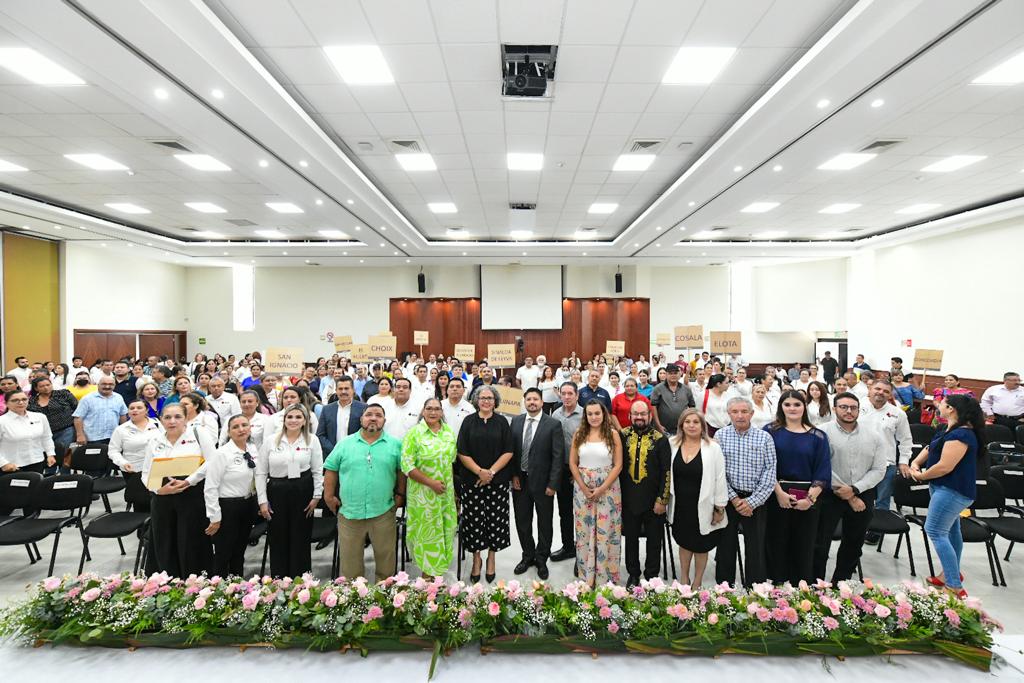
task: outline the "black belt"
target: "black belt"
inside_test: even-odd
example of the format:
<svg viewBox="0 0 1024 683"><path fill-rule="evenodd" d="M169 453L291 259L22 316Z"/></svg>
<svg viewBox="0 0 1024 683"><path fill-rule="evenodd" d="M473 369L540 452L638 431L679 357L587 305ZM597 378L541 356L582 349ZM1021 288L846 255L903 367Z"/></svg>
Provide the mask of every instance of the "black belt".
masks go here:
<svg viewBox="0 0 1024 683"><path fill-rule="evenodd" d="M1024 413L1014 416L1005 415L1001 415L993 413L994 416L1004 418L1002 419L1018 420L1024 417Z"/></svg>
<svg viewBox="0 0 1024 683"><path fill-rule="evenodd" d="M244 501L248 500L252 498L254 494L251 494L246 496L240 497L220 497L218 501Z"/></svg>
<svg viewBox="0 0 1024 683"><path fill-rule="evenodd" d="M300 479L307 478L311 477L311 470L307 470L300 473L299 477L295 478L287 477L269 477L270 481L294 481Z"/></svg>

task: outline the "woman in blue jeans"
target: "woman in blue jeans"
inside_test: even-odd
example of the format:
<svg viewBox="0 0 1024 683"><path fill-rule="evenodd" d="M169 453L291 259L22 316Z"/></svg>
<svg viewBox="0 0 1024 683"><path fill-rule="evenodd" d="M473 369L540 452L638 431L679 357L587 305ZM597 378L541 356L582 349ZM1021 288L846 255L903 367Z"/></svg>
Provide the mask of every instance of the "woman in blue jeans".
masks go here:
<svg viewBox="0 0 1024 683"><path fill-rule="evenodd" d="M931 496L924 530L934 546L943 570L939 576L926 578L930 584L946 588L961 598L967 595L963 588L960 566L963 544L960 525L960 513L974 502L976 494L976 480L987 475L978 471L979 459L983 459L983 445L978 437L984 429L984 417L977 400L967 395L949 395L939 405L939 412L947 422L944 430L937 433L929 445L911 462L910 475L915 481L929 481Z"/></svg>

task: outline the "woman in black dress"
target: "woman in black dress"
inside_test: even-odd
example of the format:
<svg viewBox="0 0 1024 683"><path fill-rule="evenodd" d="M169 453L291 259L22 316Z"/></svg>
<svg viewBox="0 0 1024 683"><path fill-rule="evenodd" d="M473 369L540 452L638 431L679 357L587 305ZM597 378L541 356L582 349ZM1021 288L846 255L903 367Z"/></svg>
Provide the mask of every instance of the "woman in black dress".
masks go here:
<svg viewBox="0 0 1024 683"><path fill-rule="evenodd" d="M677 433L668 440L672 451L673 504L672 525L673 537L679 548L682 583L694 586L701 585L710 550L717 545L717 530L728 524L724 508L728 503L728 491L725 476L724 456L719 445L708 437L707 426L702 413L690 407L679 416ZM691 582L690 565L692 559L694 567Z"/></svg>
<svg viewBox="0 0 1024 683"><path fill-rule="evenodd" d="M500 402L500 394L491 386L482 384L473 395L472 402L477 411L464 419L459 434L457 448L459 465L457 473L461 483L461 497L463 520L463 540L466 549L473 553L471 582L479 582L481 567L481 551L488 550L486 576L488 583L495 579L496 552L510 546L509 509L509 487L511 468L506 468L513 456L513 437L508 421L495 411Z"/></svg>

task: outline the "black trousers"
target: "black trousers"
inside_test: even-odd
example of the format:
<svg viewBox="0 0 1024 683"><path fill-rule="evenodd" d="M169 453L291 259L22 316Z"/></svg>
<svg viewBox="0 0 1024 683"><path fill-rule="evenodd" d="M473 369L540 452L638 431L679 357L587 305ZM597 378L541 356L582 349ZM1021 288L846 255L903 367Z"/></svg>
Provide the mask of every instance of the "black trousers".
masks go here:
<svg viewBox="0 0 1024 683"><path fill-rule="evenodd" d="M816 505L805 511L781 508L774 494L766 502L767 517L766 557L769 577L774 583L783 583L788 580L795 586L801 579L810 582L815 581L813 562L821 505Z"/></svg>
<svg viewBox="0 0 1024 683"><path fill-rule="evenodd" d="M150 506L152 537L152 554L158 571L165 571L171 576L184 578L190 575L209 571L212 567L212 546L204 531L208 525L203 494L204 485L200 483L180 493L167 495L152 495Z"/></svg>
<svg viewBox="0 0 1024 683"><path fill-rule="evenodd" d="M297 478L270 478L268 485L268 500L272 514L269 524L268 535L271 575L277 577L295 577L311 570L311 544L313 517L306 517L305 508L313 498L313 484L311 474L307 471Z"/></svg>
<svg viewBox="0 0 1024 683"><path fill-rule="evenodd" d="M738 532L742 528L744 541L745 585L749 588L752 584L765 581L767 576L765 553L767 514L766 504L754 509L751 518L740 515L732 504L727 504L726 509L728 526L721 530L715 554L716 576L716 583L726 582L735 586L738 542ZM740 493L740 497L747 498L750 494Z"/></svg>
<svg viewBox="0 0 1024 683"><path fill-rule="evenodd" d="M1016 435L1016 428L1021 425L1024 425L1020 420L1022 416L1005 416L996 414L994 417L994 424L999 424L1008 427Z"/></svg>
<svg viewBox="0 0 1024 683"><path fill-rule="evenodd" d="M575 555L575 541L573 499L573 478L569 467L564 466L557 493L557 502L559 517L559 524L561 547L570 551Z"/></svg>
<svg viewBox="0 0 1024 683"><path fill-rule="evenodd" d="M130 502L132 506L132 510L136 512L150 512L150 507L151 497L142 480L140 472L126 472L122 473L126 483L125 492L125 499L126 503Z"/></svg>
<svg viewBox="0 0 1024 683"><path fill-rule="evenodd" d="M639 548L640 535L646 536L646 555L642 574L644 578L649 579L657 577L659 573L664 531L665 516L655 514L652 509L639 513L628 511L624 508L623 513L622 534L625 540L625 565L629 576L641 576Z"/></svg>
<svg viewBox="0 0 1024 683"><path fill-rule="evenodd" d="M813 571L815 578L825 578L828 557L832 542L832 537L838 523L842 521L842 538L836 557L835 568L831 578L832 583L852 578L862 553L864 538L873 515L875 489L863 492L858 496L865 504L865 509L861 512L854 511L849 504L830 491L823 492L819 501L821 508L814 557Z"/></svg>
<svg viewBox="0 0 1024 683"><path fill-rule="evenodd" d="M221 526L212 538L214 547L213 574L221 577L234 576L244 576L244 556L248 545L249 537L258 513L258 506L254 495L247 498L220 498L219 503L221 510Z"/></svg>
<svg viewBox="0 0 1024 683"><path fill-rule="evenodd" d="M531 489L529 474L520 474L520 490L512 490L512 498L516 528L522 551L522 558L529 561L546 562L551 553L553 530L553 521L554 497L545 495L542 490L538 497ZM535 543L533 536L533 520L534 508L537 513L538 538Z"/></svg>

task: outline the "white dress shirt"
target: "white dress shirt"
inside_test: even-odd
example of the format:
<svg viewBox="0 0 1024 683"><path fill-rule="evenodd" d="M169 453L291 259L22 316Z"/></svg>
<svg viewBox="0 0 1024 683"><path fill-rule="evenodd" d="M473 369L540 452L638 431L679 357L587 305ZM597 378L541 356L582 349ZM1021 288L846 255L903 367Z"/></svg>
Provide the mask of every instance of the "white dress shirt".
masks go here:
<svg viewBox="0 0 1024 683"><path fill-rule="evenodd" d="M876 410L869 400L863 399L860 403L859 424L876 429L881 434L886 445L886 459L889 464L909 464L912 450L913 441L906 412L900 408L887 402L880 408Z"/></svg>
<svg viewBox="0 0 1024 683"><path fill-rule="evenodd" d="M268 438L278 432L283 430L284 409L269 416L269 421L266 428L265 437ZM318 419L315 414L309 414L310 428L310 432L315 435L318 425Z"/></svg>
<svg viewBox="0 0 1024 683"><path fill-rule="evenodd" d="M394 405L393 413L390 415L386 415L386 421L384 427L384 431L390 436L402 441L407 433L420 420L421 407L416 405L412 398L403 406Z"/></svg>
<svg viewBox="0 0 1024 683"><path fill-rule="evenodd" d="M225 391L218 397L213 397L212 394L207 396L206 400L212 410L217 413L220 419L220 424L225 424L232 416L241 414L241 410L238 397L231 393Z"/></svg>
<svg viewBox="0 0 1024 683"><path fill-rule="evenodd" d="M276 436L265 439L256 458L255 482L259 505L267 504L267 486L268 478L284 478L295 479L300 477L303 472L310 471L313 479L313 498L320 498L323 492L323 459L321 446L318 440L312 432L308 442L301 437L290 443L284 435L278 444Z"/></svg>
<svg viewBox="0 0 1024 683"><path fill-rule="evenodd" d="M49 424L45 415L30 411L22 416L9 409L4 415L0 416L0 467L12 463L20 468L43 461L46 456L55 456L55 449Z"/></svg>
<svg viewBox="0 0 1024 683"><path fill-rule="evenodd" d="M776 414L776 410L773 403L769 401L766 396L760 409L756 404L753 404L753 415L751 419L751 426L756 429L761 429L765 426L774 422Z"/></svg>
<svg viewBox="0 0 1024 683"><path fill-rule="evenodd" d="M850 389L851 393L852 393L862 400L862 404L866 400L869 393L869 390L867 386L864 382L859 382Z"/></svg>
<svg viewBox="0 0 1024 683"><path fill-rule="evenodd" d="M384 409L385 415L385 421L390 420L395 413L396 409L395 400L389 395L384 397L378 394L369 398L366 405L380 405Z"/></svg>
<svg viewBox="0 0 1024 683"><path fill-rule="evenodd" d="M442 407L446 423L450 426L455 434L457 440L461 427L465 417L475 412L471 404L463 399L454 405L447 399L442 402Z"/></svg>
<svg viewBox="0 0 1024 683"><path fill-rule="evenodd" d="M146 455L146 448L150 440L162 431L162 427L155 419L147 418L147 424L141 428L130 421L121 424L113 431L108 448L108 456L111 461L123 470L129 464L135 472L141 471Z"/></svg>
<svg viewBox="0 0 1024 683"><path fill-rule="evenodd" d="M206 460L213 456L216 447L214 442L206 430L186 428L173 445L167 439L166 432L162 431L157 432L150 440L145 449L145 458L142 468L142 483L148 487L149 474L155 457L159 459L197 456L203 457L204 462L195 472L186 478L190 485L195 485L204 480L206 471Z"/></svg>
<svg viewBox="0 0 1024 683"><path fill-rule="evenodd" d="M750 398L753 386L753 383L748 380L738 381L733 383L731 388L741 397Z"/></svg>
<svg viewBox="0 0 1024 683"><path fill-rule="evenodd" d="M194 418L185 425L187 429L195 428L201 431L205 430L209 436L212 442L216 443L219 434L216 414L211 411L202 411Z"/></svg>
<svg viewBox="0 0 1024 683"><path fill-rule="evenodd" d="M524 365L519 368L516 373L516 379L520 381L522 389L533 388L537 387L538 382L541 375L541 368L536 365L528 367Z"/></svg>
<svg viewBox="0 0 1024 683"><path fill-rule="evenodd" d="M702 398L702 405L706 399L706 405L704 411L705 419L709 426L719 429L728 425L732 422L727 413L727 403L730 397L731 388L718 397L713 390L706 393L705 398Z"/></svg>
<svg viewBox="0 0 1024 683"><path fill-rule="evenodd" d="M250 425L250 435L249 440L254 446L254 450L249 452L254 454L262 444L270 417L259 412L255 412L253 416L248 418ZM229 442L230 438L227 420L222 425L220 435L219 444L225 444Z"/></svg>
<svg viewBox="0 0 1024 683"><path fill-rule="evenodd" d="M204 489L204 496L208 519L211 523L221 521L220 498L247 498L255 492L255 469L250 467L243 456L244 451L238 448L232 441L217 449L207 465L206 481ZM258 453L249 451L251 457L255 460Z"/></svg>
<svg viewBox="0 0 1024 683"><path fill-rule="evenodd" d="M20 388L24 391L29 391L31 387L31 383L30 380L32 371L30 367L23 368L19 367L14 367L8 371L7 375L14 377L17 381Z"/></svg>
<svg viewBox="0 0 1024 683"><path fill-rule="evenodd" d="M818 403L810 399L807 404L807 413L809 421L816 427L819 427L833 420L834 414L831 412L825 416L820 415L820 408Z"/></svg>
<svg viewBox="0 0 1024 683"><path fill-rule="evenodd" d="M1005 385L999 384L985 390L980 401L981 407L984 413L990 416L994 414L1004 416L1013 417L1024 415L1024 385L1012 391L1006 389Z"/></svg>

